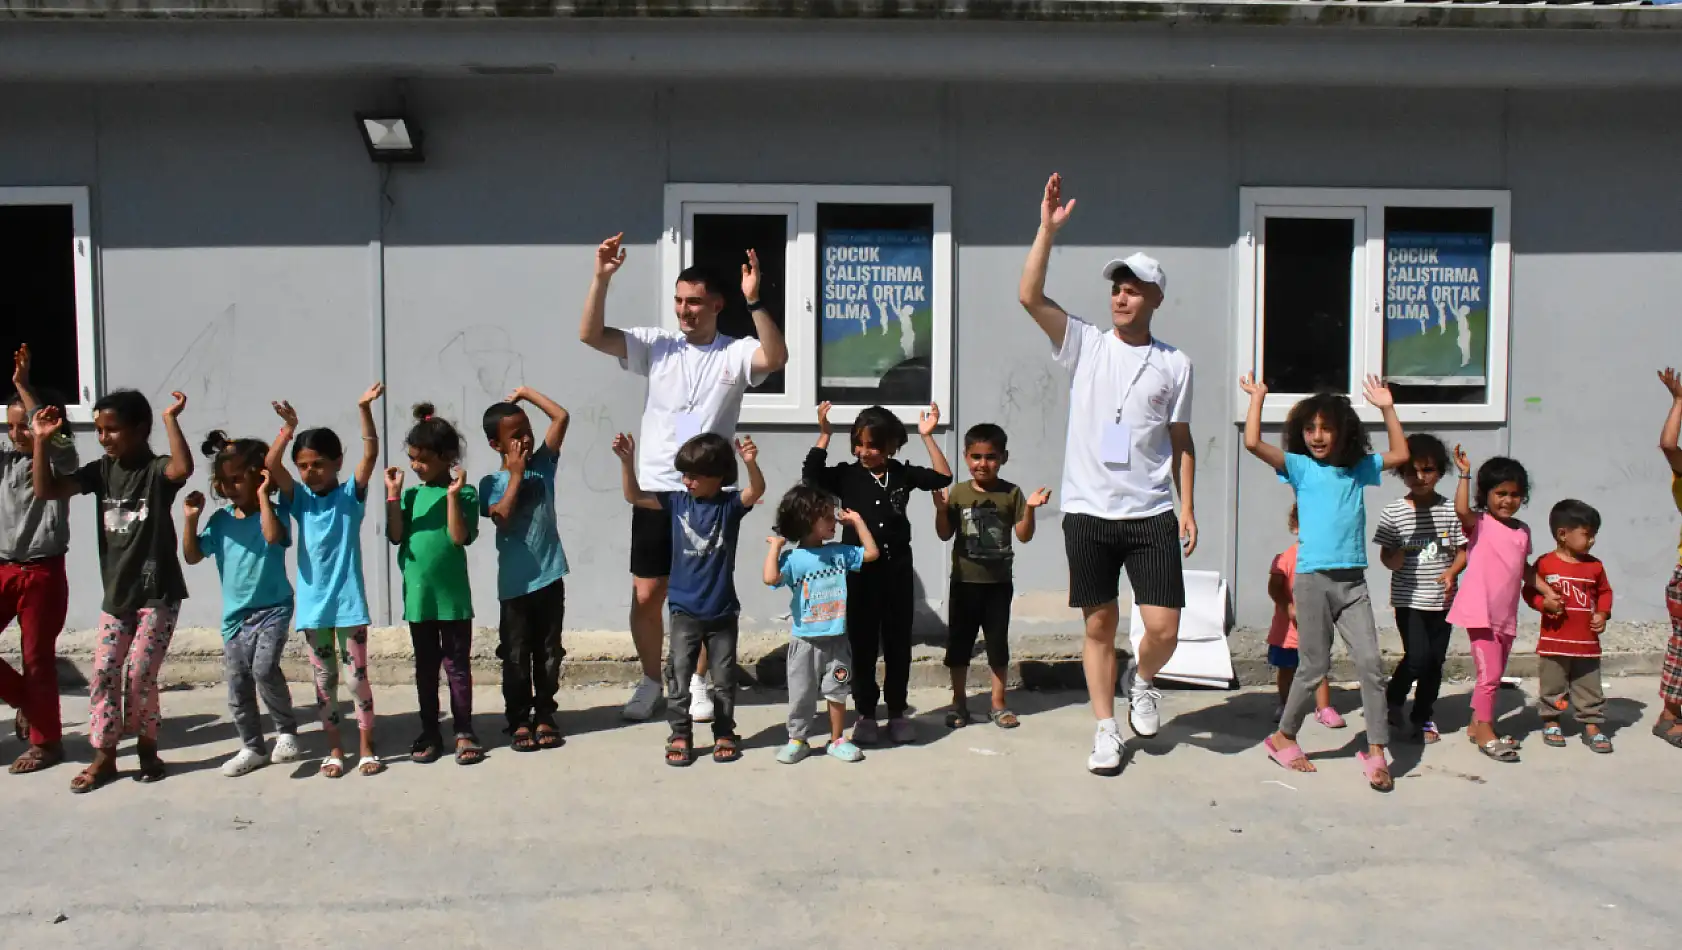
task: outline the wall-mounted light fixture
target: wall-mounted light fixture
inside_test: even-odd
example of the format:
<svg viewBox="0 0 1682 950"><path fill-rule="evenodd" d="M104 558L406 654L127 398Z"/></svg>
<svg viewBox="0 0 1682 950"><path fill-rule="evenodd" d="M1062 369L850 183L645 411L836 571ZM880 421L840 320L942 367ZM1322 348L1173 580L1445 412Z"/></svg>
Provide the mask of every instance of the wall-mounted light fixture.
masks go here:
<svg viewBox="0 0 1682 950"><path fill-rule="evenodd" d="M412 118L399 113L358 113L356 117L360 133L372 161L379 163L403 163L424 161L422 131Z"/></svg>

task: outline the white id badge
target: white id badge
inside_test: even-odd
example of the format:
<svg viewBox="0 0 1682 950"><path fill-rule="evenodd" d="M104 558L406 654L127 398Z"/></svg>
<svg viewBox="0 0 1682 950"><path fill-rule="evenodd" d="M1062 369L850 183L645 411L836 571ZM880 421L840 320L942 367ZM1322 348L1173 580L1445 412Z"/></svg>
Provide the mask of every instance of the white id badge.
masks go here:
<svg viewBox="0 0 1682 950"><path fill-rule="evenodd" d="M698 414L686 412L675 415L675 434L677 442L681 445L702 432L701 418Z"/></svg>
<svg viewBox="0 0 1682 950"><path fill-rule="evenodd" d="M1111 423L1106 425L1102 436L1101 449L1101 459L1105 464L1118 465L1125 465L1129 463L1132 438L1130 427L1125 423Z"/></svg>

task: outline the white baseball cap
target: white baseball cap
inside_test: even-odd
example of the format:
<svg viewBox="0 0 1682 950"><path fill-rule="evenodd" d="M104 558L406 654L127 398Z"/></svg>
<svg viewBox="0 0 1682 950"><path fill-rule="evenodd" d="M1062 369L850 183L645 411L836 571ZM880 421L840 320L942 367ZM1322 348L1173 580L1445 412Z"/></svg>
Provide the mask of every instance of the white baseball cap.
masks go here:
<svg viewBox="0 0 1682 950"><path fill-rule="evenodd" d="M1114 282L1117 273L1124 270L1129 272L1140 281L1156 285L1162 293L1166 294L1166 276L1157 260L1143 253L1135 253L1124 259L1113 260L1104 266L1103 275L1104 279Z"/></svg>

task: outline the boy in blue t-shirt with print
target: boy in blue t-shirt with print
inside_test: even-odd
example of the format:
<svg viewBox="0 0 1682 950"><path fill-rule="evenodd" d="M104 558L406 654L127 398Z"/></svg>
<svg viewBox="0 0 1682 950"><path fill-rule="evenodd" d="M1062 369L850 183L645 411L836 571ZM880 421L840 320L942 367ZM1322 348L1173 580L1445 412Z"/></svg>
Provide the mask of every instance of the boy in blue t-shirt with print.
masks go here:
<svg viewBox="0 0 1682 950"><path fill-rule="evenodd" d="M559 451L569 425L569 412L544 394L523 386L485 411L481 426L490 445L503 459L502 469L481 478L479 489L481 514L494 522L498 556L499 640L498 655L502 662L505 710L512 749L523 752L557 748L564 742L555 718L560 678L567 561L557 530L555 485ZM521 401L533 404L550 419L543 439L538 443Z"/></svg>
<svg viewBox="0 0 1682 950"><path fill-rule="evenodd" d="M717 762L735 762L741 757L740 738L735 733L734 710L739 603L734 584L735 553L741 520L764 495L765 484L752 439L744 437L735 442L750 482L745 490L726 490L737 478L737 463L729 442L715 433L705 432L686 441L677 452L673 465L682 476L686 491L643 492L634 467L635 446L630 434L616 435L612 449L621 459L624 498L635 507L667 510L671 513L673 553L668 585L671 620L665 674L671 732L665 748L665 762L674 767L693 763L692 679L704 644L712 667L714 709L712 758Z"/></svg>
<svg viewBox="0 0 1682 950"><path fill-rule="evenodd" d="M827 754L850 763L863 759L859 748L843 736L846 703L851 694L852 655L847 634L847 575L878 559L879 549L863 517L855 511L837 511L834 498L823 490L802 483L789 491L780 502L776 517L776 534L770 538L762 580L769 586L787 586L791 591L792 637L787 655L787 677L790 702L788 721L789 743L776 756L781 764L795 764L811 753L808 742L813 704L820 692L827 701L830 732ZM861 546L832 542L839 521L857 532ZM789 540L800 545L792 550L783 550Z"/></svg>

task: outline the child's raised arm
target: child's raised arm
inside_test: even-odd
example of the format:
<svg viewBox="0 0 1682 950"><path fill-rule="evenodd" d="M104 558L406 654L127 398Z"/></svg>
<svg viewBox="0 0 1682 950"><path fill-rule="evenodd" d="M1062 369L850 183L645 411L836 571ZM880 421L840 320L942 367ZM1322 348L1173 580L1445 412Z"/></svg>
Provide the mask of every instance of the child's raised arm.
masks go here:
<svg viewBox="0 0 1682 950"><path fill-rule="evenodd" d="M780 558L786 540L779 535L774 535L767 538L768 547L767 554L762 571L762 580L768 586L775 587L780 585L781 581Z"/></svg>
<svg viewBox="0 0 1682 950"><path fill-rule="evenodd" d="M1384 470L1394 469L1408 462L1412 456L1399 420L1394 408L1394 398L1387 385L1375 375L1368 375L1364 385L1364 392L1368 403L1380 409L1387 431L1389 447L1382 457Z"/></svg>
<svg viewBox="0 0 1682 950"><path fill-rule="evenodd" d="M940 411L937 404L931 402L928 410L920 413L918 431L930 456L932 469L951 479L952 473L949 462L937 440L932 435L939 423Z"/></svg>
<svg viewBox="0 0 1682 950"><path fill-rule="evenodd" d="M61 474L55 471L49 453L50 442L61 433L65 424L62 413L57 407L48 406L39 410L33 417L30 423L33 434L33 453L32 482L36 497L44 501L54 501L67 499L82 492L81 483L72 475Z"/></svg>
<svg viewBox="0 0 1682 950"><path fill-rule="evenodd" d="M284 497L291 499L295 482L285 467L286 448L294 438L298 424L298 415L286 400L271 402L272 408L282 421L282 425L270 446L265 461L265 478Z"/></svg>
<svg viewBox="0 0 1682 950"><path fill-rule="evenodd" d="M1676 370L1668 367L1659 373L1660 379L1672 396L1672 404L1661 431L1659 447L1669 464L1674 475L1682 476L1682 447L1679 447L1679 436L1682 436L1682 375Z"/></svg>
<svg viewBox="0 0 1682 950"><path fill-rule="evenodd" d="M863 562L868 563L877 560L879 556L879 549L866 521L859 512L845 509L838 512L838 520L852 527L859 537L863 551Z"/></svg>
<svg viewBox="0 0 1682 950"><path fill-rule="evenodd" d="M832 406L832 402L824 401L817 408L817 416L819 428L819 435L814 447L827 452L832 435L832 428L828 418L828 414Z"/></svg>
<svg viewBox="0 0 1682 950"><path fill-rule="evenodd" d="M819 436L814 446L805 457L802 468L802 480L814 486L822 488L832 494L839 494L839 485L832 469L827 465L827 452L831 436L831 427L827 416L832 404L826 401L820 404L817 411L819 427Z"/></svg>
<svg viewBox="0 0 1682 950"><path fill-rule="evenodd" d="M751 437L744 436L736 440L736 446L749 476L749 486L741 492L740 500L743 505L750 508L758 504L764 497L766 486L764 476L757 462L758 450Z"/></svg>
<svg viewBox="0 0 1682 950"><path fill-rule="evenodd" d="M187 565L195 565L206 559L199 540L199 523L205 501L205 497L202 492L192 491L183 500L184 528L181 539L183 559Z"/></svg>
<svg viewBox="0 0 1682 950"><path fill-rule="evenodd" d="M1258 382L1252 374L1246 374L1239 379L1240 388L1251 397L1247 413L1244 434L1245 449L1280 473L1285 471L1286 463L1284 451L1263 440L1261 429L1262 407L1269 388L1264 383Z"/></svg>
<svg viewBox="0 0 1682 950"><path fill-rule="evenodd" d="M388 541L394 545L399 545L404 541L405 531L401 502L405 475L401 469L395 466L386 468L384 478L386 490L386 530Z"/></svg>
<svg viewBox="0 0 1682 950"><path fill-rule="evenodd" d="M1049 502L1051 493L1049 489L1043 486L1025 499L1023 512L1015 527L1017 540L1025 544L1033 539L1036 529L1035 512L1037 508L1043 506Z"/></svg>
<svg viewBox="0 0 1682 950"><path fill-rule="evenodd" d="M365 497L369 483L378 465L380 454L380 441L372 410L372 404L384 394L383 382L376 382L359 398L358 402L363 452L354 474L354 483L359 497Z"/></svg>
<svg viewBox="0 0 1682 950"><path fill-rule="evenodd" d="M612 450L621 459L622 475L622 487L625 500L635 507L658 510L664 507L656 496L641 489L638 480L634 465L635 451L634 439L628 433L620 433L613 439Z"/></svg>
<svg viewBox="0 0 1682 950"><path fill-rule="evenodd" d="M955 533L951 520L949 506L949 492L945 489L937 489L931 494L934 507L934 521L937 537L944 542L951 540Z"/></svg>
<svg viewBox="0 0 1682 950"><path fill-rule="evenodd" d="M551 420L544 437L544 444L551 453L558 453L570 424L569 412L549 397L531 388L522 386L509 395L506 401L512 403L526 401L543 411Z"/></svg>
<svg viewBox="0 0 1682 950"><path fill-rule="evenodd" d="M1453 460L1458 472L1458 482L1454 498L1455 511L1464 532L1469 535L1474 531L1477 523L1477 515L1470 505L1471 462L1460 444L1455 445Z"/></svg>
<svg viewBox="0 0 1682 950"><path fill-rule="evenodd" d="M289 542L286 525L281 520L270 496L270 492L275 486L269 470L264 470L258 492L262 533L267 544L277 546L286 546Z"/></svg>
<svg viewBox="0 0 1682 950"><path fill-rule="evenodd" d="M171 394L174 400L172 404L163 410L162 415L170 447L170 459L164 470L165 479L178 484L185 483L194 472L194 463L190 447L180 428L178 417L187 404L187 397L178 391Z"/></svg>
<svg viewBox="0 0 1682 950"><path fill-rule="evenodd" d="M26 423L33 418L40 406L32 390L29 380L31 360L28 344L23 344L14 352L14 368L12 380L20 404L23 410Z"/></svg>

